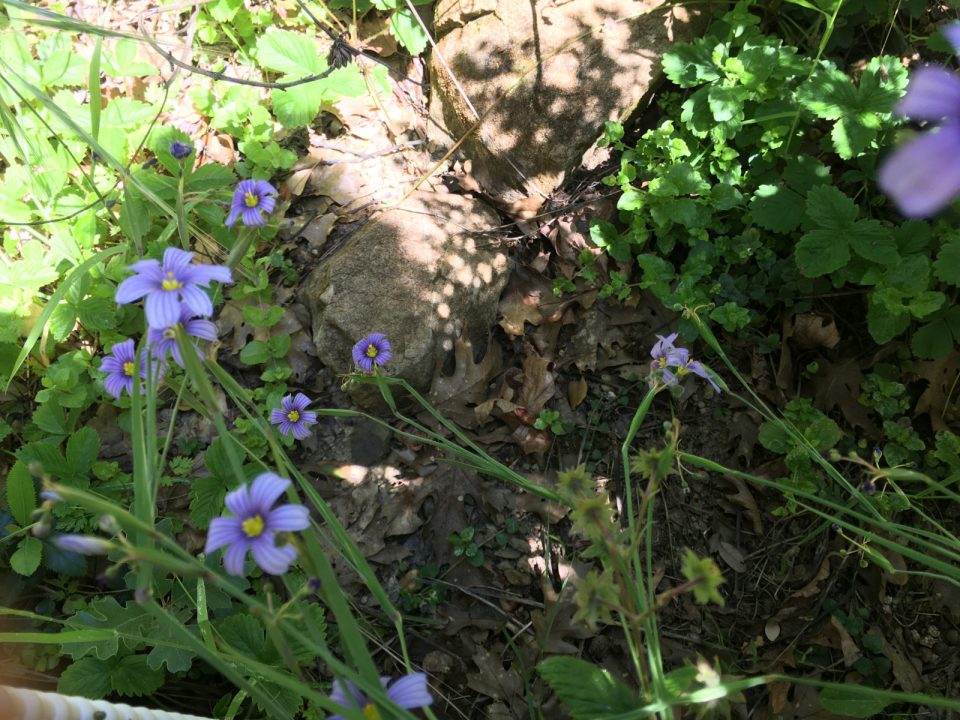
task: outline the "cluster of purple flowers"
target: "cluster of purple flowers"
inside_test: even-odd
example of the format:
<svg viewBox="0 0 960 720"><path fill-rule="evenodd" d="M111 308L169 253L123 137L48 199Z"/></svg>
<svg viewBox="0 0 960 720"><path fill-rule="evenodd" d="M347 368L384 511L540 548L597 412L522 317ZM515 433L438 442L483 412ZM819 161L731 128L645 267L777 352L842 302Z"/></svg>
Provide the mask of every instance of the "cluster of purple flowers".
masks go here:
<svg viewBox="0 0 960 720"><path fill-rule="evenodd" d="M673 333L666 337L657 335L658 341L653 347L650 354L653 359L651 363L651 377L669 386L676 385L681 377L687 374L694 374L708 381L717 393L721 392L720 388L707 370L700 362L693 359L686 348L677 347L673 344L679 333Z"/></svg>

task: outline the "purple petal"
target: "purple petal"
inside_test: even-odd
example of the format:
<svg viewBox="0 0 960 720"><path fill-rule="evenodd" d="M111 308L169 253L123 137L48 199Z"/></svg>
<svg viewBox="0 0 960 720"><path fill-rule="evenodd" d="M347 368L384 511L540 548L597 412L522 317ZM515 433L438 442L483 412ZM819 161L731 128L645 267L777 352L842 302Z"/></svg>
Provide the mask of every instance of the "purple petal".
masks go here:
<svg viewBox="0 0 960 720"><path fill-rule="evenodd" d="M246 179L238 182L235 192L235 199L239 198L242 203L244 196L248 193L255 194L256 184L252 179Z"/></svg>
<svg viewBox="0 0 960 720"><path fill-rule="evenodd" d="M278 430L281 434L281 435L286 436L290 434L294 426L287 418L284 418L284 421L279 425Z"/></svg>
<svg viewBox="0 0 960 720"><path fill-rule="evenodd" d="M230 545L224 553L223 559L225 568L228 573L235 576L244 576L243 570L246 553L249 546L249 542L245 540Z"/></svg>
<svg viewBox="0 0 960 720"><path fill-rule="evenodd" d="M293 406L293 396L288 394L281 399L281 408L288 413L295 408Z"/></svg>
<svg viewBox="0 0 960 720"><path fill-rule="evenodd" d="M275 474L267 472L260 475L254 480L250 490L250 506L256 514L266 515L274 503L290 486L290 481Z"/></svg>
<svg viewBox="0 0 960 720"><path fill-rule="evenodd" d="M678 333L673 333L666 337L658 335L659 341L652 347L650 354L652 358L657 359L665 356L669 351L673 349L673 344L678 336Z"/></svg>
<svg viewBox="0 0 960 720"><path fill-rule="evenodd" d="M310 523L309 516L309 509L302 505L291 505L290 504L280 506L270 511L265 519L265 526L272 531L286 531L291 532L304 530L309 527Z"/></svg>
<svg viewBox="0 0 960 720"><path fill-rule="evenodd" d="M355 364L361 364L366 356L365 355L367 344L366 338L363 338L354 345L352 349L352 356Z"/></svg>
<svg viewBox="0 0 960 720"><path fill-rule="evenodd" d="M364 356L356 362L363 372L372 373L374 364L372 359L368 357Z"/></svg>
<svg viewBox="0 0 960 720"><path fill-rule="evenodd" d="M297 393L292 402L292 408L301 413L310 405L311 401L304 393Z"/></svg>
<svg viewBox="0 0 960 720"><path fill-rule="evenodd" d="M160 280L145 274L139 274L130 277L122 281L118 287L115 296L115 301L119 304L127 304L138 300L149 293L160 290ZM159 264L157 263L157 270L159 273ZM156 263L156 260L148 262Z"/></svg>
<svg viewBox="0 0 960 720"><path fill-rule="evenodd" d="M666 353L665 357L662 358L666 366L676 367L685 365L690 360L689 349L673 347Z"/></svg>
<svg viewBox="0 0 960 720"><path fill-rule="evenodd" d="M175 324L179 321L180 307L176 292L160 290L147 294L145 306L146 315L148 323L151 327L164 328Z"/></svg>
<svg viewBox="0 0 960 720"><path fill-rule="evenodd" d="M261 198L268 195L276 195L278 191L266 180L256 180L254 181L247 181L251 183L252 192Z"/></svg>
<svg viewBox="0 0 960 720"><path fill-rule="evenodd" d="M194 253L172 247L168 247L164 252L162 264L162 270L164 274L171 273L179 281L184 282L182 275L190 267Z"/></svg>
<svg viewBox="0 0 960 720"><path fill-rule="evenodd" d="M424 673L414 673L399 679L388 688L387 695L400 707L404 709L413 709L427 706L433 703L433 699L429 692L427 677Z"/></svg>
<svg viewBox="0 0 960 720"><path fill-rule="evenodd" d="M373 360L377 365L382 366L389 362L392 358L393 354L389 346L389 343L386 343L387 347L383 348L379 351L378 356Z"/></svg>
<svg viewBox="0 0 960 720"><path fill-rule="evenodd" d="M228 227L232 227L236 222L239 218L242 212L243 208L238 206L235 199L231 207L231 210L227 217L224 224Z"/></svg>
<svg viewBox="0 0 960 720"><path fill-rule="evenodd" d="M99 368L100 372L109 373L124 373L123 361L117 357L107 356L102 359Z"/></svg>
<svg viewBox="0 0 960 720"><path fill-rule="evenodd" d="M291 424L292 432L296 440L302 440L310 436L311 432L301 421Z"/></svg>
<svg viewBox="0 0 960 720"><path fill-rule="evenodd" d="M273 424L279 424L287 422L287 415L283 410L278 408L274 408L271 412L270 422Z"/></svg>
<svg viewBox="0 0 960 720"><path fill-rule="evenodd" d="M944 35L953 47L956 54L960 54L960 23L952 23L945 26L942 29Z"/></svg>
<svg viewBox="0 0 960 720"><path fill-rule="evenodd" d="M127 384L126 382L126 378L115 374L110 374L104 380L104 387L107 392L116 399L119 400L120 397Z"/></svg>
<svg viewBox="0 0 960 720"><path fill-rule="evenodd" d="M946 118L960 118L960 77L945 68L937 66L927 66L917 69L911 76L906 94L896 106L895 111L899 114L915 120L937 121Z"/></svg>
<svg viewBox="0 0 960 720"><path fill-rule="evenodd" d="M228 510L236 516L242 519L249 517L256 514L249 497L248 485L244 485L226 494L224 503Z"/></svg>
<svg viewBox="0 0 960 720"><path fill-rule="evenodd" d="M242 213L243 224L249 227L263 226L267 223L266 219L262 214L258 207L245 207Z"/></svg>
<svg viewBox="0 0 960 720"><path fill-rule="evenodd" d="M252 551L255 562L266 572L273 575L281 575L285 573L296 559L298 554L296 548L292 545L288 544L282 547L276 547L274 543L274 536L270 534L263 534L252 543Z"/></svg>
<svg viewBox="0 0 960 720"><path fill-rule="evenodd" d="M136 352L134 342L132 339L128 339L120 343L114 345L111 350L111 354L119 360L123 362L129 362L134 361Z"/></svg>
<svg viewBox="0 0 960 720"><path fill-rule="evenodd" d="M241 519L236 517L220 517L212 519L210 523L204 552L208 554L228 544L246 542L246 538L243 532Z"/></svg>
<svg viewBox="0 0 960 720"><path fill-rule="evenodd" d="M690 372L708 381L719 394L720 390L719 387L701 363L697 361L691 361L686 365L686 369Z"/></svg>
<svg viewBox="0 0 960 720"><path fill-rule="evenodd" d="M330 697L331 701L345 708L359 708L366 704L366 697L360 689L354 683L349 680L342 680L334 679L332 686L332 691ZM327 720L333 720L332 717Z"/></svg>
<svg viewBox="0 0 960 720"><path fill-rule="evenodd" d="M271 196L262 196L258 204L258 208L268 215L272 213L276 206L276 199Z"/></svg>
<svg viewBox="0 0 960 720"><path fill-rule="evenodd" d="M213 314L213 304L206 292L193 285L185 285L179 290L185 306L191 311L193 315L208 317Z"/></svg>
<svg viewBox="0 0 960 720"><path fill-rule="evenodd" d="M201 319L194 319L185 323L184 327L187 335L209 341L216 341L218 338L218 333L217 326L212 321Z"/></svg>
<svg viewBox="0 0 960 720"><path fill-rule="evenodd" d="M305 411L301 413L300 419L300 423L304 425L312 425L317 423L317 413L313 411Z"/></svg>
<svg viewBox="0 0 960 720"><path fill-rule="evenodd" d="M184 273L184 278L183 282L192 283L204 287L208 286L210 282L217 282L227 284L234 283L230 269L226 266L203 264L192 264Z"/></svg>
<svg viewBox="0 0 960 720"><path fill-rule="evenodd" d="M900 148L889 156L878 172L877 181L882 191L891 197L905 216L915 218L931 215L946 206L960 191L960 123L947 123L937 131L925 133Z"/></svg>

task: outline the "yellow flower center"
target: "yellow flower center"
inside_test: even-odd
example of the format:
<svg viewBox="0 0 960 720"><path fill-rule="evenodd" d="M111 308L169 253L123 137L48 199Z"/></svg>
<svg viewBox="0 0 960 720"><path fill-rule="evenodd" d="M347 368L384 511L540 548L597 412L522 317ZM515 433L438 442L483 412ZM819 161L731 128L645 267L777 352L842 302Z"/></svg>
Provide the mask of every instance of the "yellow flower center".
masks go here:
<svg viewBox="0 0 960 720"><path fill-rule="evenodd" d="M363 709L363 715L366 720L381 720L381 715L376 707L372 703L368 703Z"/></svg>
<svg viewBox="0 0 960 720"><path fill-rule="evenodd" d="M368 357L372 359L378 357L379 351L373 343L369 344L365 354Z"/></svg>
<svg viewBox="0 0 960 720"><path fill-rule="evenodd" d="M247 207L252 208L257 207L259 200L258 196L251 192L247 192L244 196L244 202Z"/></svg>
<svg viewBox="0 0 960 720"><path fill-rule="evenodd" d="M170 326L163 331L163 337L166 339L174 339L176 336L176 330L175 326Z"/></svg>
<svg viewBox="0 0 960 720"><path fill-rule="evenodd" d="M291 410L287 415L288 420L293 423L299 422L300 417L300 413L296 410Z"/></svg>
<svg viewBox="0 0 960 720"><path fill-rule="evenodd" d="M125 362L123 365L123 371L126 376L132 377L134 373L134 367L135 367L133 362Z"/></svg>
<svg viewBox="0 0 960 720"><path fill-rule="evenodd" d="M260 515L256 515L246 519L242 523L242 530L248 537L253 538L259 537L264 532L264 521Z"/></svg>
<svg viewBox="0 0 960 720"><path fill-rule="evenodd" d="M666 367L666 357L660 357L657 362L658 362L659 367L662 369Z"/></svg>
<svg viewBox="0 0 960 720"><path fill-rule="evenodd" d="M167 272L167 278L163 280L162 284L162 288L167 291L171 291L180 289L184 285L175 279L172 272Z"/></svg>

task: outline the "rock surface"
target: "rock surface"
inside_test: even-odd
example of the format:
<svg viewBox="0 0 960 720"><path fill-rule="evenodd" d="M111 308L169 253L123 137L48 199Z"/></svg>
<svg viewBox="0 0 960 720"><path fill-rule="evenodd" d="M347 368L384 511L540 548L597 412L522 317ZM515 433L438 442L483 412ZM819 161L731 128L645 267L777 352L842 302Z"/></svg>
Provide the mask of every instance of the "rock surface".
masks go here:
<svg viewBox="0 0 960 720"><path fill-rule="evenodd" d="M601 135L605 120L625 120L660 79L660 57L673 43L689 40L703 32L708 13L684 8L658 9L661 0L575 0L560 3L549 0L438 0L435 15L439 54L446 60L478 114L489 113L461 147L465 155L472 160L473 174L490 194L505 202L548 195L562 183L565 174L578 166L582 156ZM432 139L444 145L462 137L478 120L434 52L431 59L431 119L444 130L434 130Z"/></svg>
<svg viewBox="0 0 960 720"><path fill-rule="evenodd" d="M311 273L304 286L304 301L311 314L314 342L321 362L342 374L352 369L351 348L357 340L371 332L385 333L393 345L394 356L387 368L389 374L403 378L420 391L429 388L434 373L458 336L485 336L495 321L499 296L507 280L507 258L489 231L501 223L497 215L482 203L464 196L432 193L416 193L399 206L377 213L340 248ZM362 394L353 396L355 401L370 406L372 399Z"/></svg>

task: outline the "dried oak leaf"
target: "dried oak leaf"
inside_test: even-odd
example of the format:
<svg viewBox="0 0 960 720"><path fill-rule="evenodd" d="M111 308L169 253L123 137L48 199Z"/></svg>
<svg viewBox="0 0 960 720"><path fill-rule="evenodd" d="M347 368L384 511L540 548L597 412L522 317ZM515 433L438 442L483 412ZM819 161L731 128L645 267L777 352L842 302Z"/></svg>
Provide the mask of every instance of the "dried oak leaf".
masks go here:
<svg viewBox="0 0 960 720"><path fill-rule="evenodd" d="M819 370L813 381L815 407L826 414L830 414L835 409L839 409L848 424L863 429L866 434L875 436L877 429L865 407L859 402L860 388L864 378L859 365L855 359L849 358L835 364L823 359L819 360Z"/></svg>
<svg viewBox="0 0 960 720"><path fill-rule="evenodd" d="M815 313L804 313L796 315L793 319L790 333L790 337L794 346L799 350L808 350L820 347L830 349L834 348L840 341L839 332L832 316Z"/></svg>
<svg viewBox="0 0 960 720"><path fill-rule="evenodd" d="M927 381L928 386L918 400L915 410L915 415L928 414L934 431L956 431L960 423L960 409L958 403L957 381L960 376L960 352L955 351L940 359L932 361L919 361L915 363L915 370L918 377Z"/></svg>
<svg viewBox="0 0 960 720"><path fill-rule="evenodd" d="M492 378L500 371L502 364L499 347L494 343L489 343L486 353L479 362L475 361L472 343L468 340L459 337L454 344L455 369L452 375L443 376L438 368L427 396L429 402L447 418L468 429L476 428L480 424L475 408L487 399L487 388Z"/></svg>

